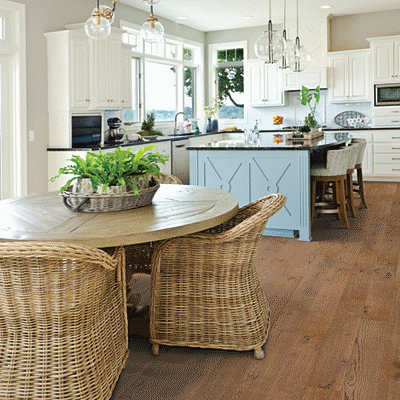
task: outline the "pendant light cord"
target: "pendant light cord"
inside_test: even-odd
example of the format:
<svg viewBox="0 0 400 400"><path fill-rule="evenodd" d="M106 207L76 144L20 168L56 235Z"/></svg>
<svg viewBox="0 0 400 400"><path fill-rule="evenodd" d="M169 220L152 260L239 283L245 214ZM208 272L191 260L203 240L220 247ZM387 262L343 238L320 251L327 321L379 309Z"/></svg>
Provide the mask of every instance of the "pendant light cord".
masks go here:
<svg viewBox="0 0 400 400"><path fill-rule="evenodd" d="M296 14L297 14L296 18L297 34L297 38L299 35L299 29L298 24L299 26L298 17L298 0L296 0Z"/></svg>

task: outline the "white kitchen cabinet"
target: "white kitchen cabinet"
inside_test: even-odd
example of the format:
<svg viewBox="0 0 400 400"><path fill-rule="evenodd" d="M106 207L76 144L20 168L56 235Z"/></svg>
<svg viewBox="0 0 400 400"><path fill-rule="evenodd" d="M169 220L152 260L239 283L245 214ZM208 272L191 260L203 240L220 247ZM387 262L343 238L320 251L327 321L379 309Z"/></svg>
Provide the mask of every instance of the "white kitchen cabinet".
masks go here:
<svg viewBox="0 0 400 400"><path fill-rule="evenodd" d="M159 165L161 172L171 174L172 157L171 156L171 141L169 140L165 141L155 142L155 147L153 151L157 151L163 155L169 157L169 159L166 163L166 165L159 164ZM136 151L133 148L132 151Z"/></svg>
<svg viewBox="0 0 400 400"><path fill-rule="evenodd" d="M290 70L283 70L283 90L287 91L292 90L301 90L303 85L310 89L314 89L319 85L321 89L328 87L327 82L327 67L312 67L300 72L294 72Z"/></svg>
<svg viewBox="0 0 400 400"><path fill-rule="evenodd" d="M371 101L370 88L370 49L363 49L361 50L356 50L328 53L330 63L329 76L329 85L328 89L330 102L334 103L353 102L362 102Z"/></svg>
<svg viewBox="0 0 400 400"><path fill-rule="evenodd" d="M91 86L93 90L93 107L97 109L114 109L121 108L121 102L122 98L121 94L122 88L122 65L123 61L122 52L122 38L121 33L111 32L108 38L103 40L91 40L92 52L92 67L93 72L91 75Z"/></svg>
<svg viewBox="0 0 400 400"><path fill-rule="evenodd" d="M65 111L82 112L95 110L129 108L132 106L132 87L131 83L132 77L132 65L128 55L128 51L122 45L122 29L112 28L112 32L107 39L97 41L88 37L81 26L71 26L71 29L57 32L44 33L47 39L48 67L48 111L56 113Z"/></svg>
<svg viewBox="0 0 400 400"><path fill-rule="evenodd" d="M400 130L376 130L374 134L374 176L377 178L382 177L386 180L392 180L400 181Z"/></svg>
<svg viewBox="0 0 400 400"><path fill-rule="evenodd" d="M353 131L355 132L351 135L355 138L365 139L367 142L367 144L362 163L362 168L363 178L367 180L372 177L374 172L373 169L374 164L373 145L373 133L368 131ZM357 174L356 176L356 172L353 176L353 179L356 180Z"/></svg>
<svg viewBox="0 0 400 400"><path fill-rule="evenodd" d="M76 30L64 30L66 31L46 33L47 43L48 69L48 112L56 111L57 112L73 110L86 110L91 107L91 103L89 81L89 45L88 38L84 31Z"/></svg>
<svg viewBox="0 0 400 400"><path fill-rule="evenodd" d="M245 92L247 100L249 106L255 107L276 106L281 106L285 105L285 98L282 85L282 71L279 69L278 64L267 64L261 60L249 60L244 63L245 71Z"/></svg>
<svg viewBox="0 0 400 400"><path fill-rule="evenodd" d="M372 59L373 83L381 83L400 82L400 36L386 36L388 37L373 38L367 39L370 43L372 54Z"/></svg>

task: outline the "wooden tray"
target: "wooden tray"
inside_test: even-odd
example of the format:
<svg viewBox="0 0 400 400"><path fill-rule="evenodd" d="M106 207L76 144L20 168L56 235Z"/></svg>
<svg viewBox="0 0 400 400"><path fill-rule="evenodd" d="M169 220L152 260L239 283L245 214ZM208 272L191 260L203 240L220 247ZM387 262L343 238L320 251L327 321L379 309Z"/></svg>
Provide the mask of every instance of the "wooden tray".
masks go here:
<svg viewBox="0 0 400 400"><path fill-rule="evenodd" d="M316 131L318 132L313 132L302 134L300 138L299 136L292 133L286 134L285 138L287 139L285 140L311 140L319 137L324 136L324 132L322 132ZM295 137L293 136L294 134L295 136Z"/></svg>

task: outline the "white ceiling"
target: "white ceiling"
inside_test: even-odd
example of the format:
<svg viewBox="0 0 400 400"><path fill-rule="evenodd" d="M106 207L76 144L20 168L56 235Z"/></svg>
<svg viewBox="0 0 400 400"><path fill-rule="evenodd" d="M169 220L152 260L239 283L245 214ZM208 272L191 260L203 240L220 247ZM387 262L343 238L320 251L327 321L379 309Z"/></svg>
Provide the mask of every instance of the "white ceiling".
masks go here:
<svg viewBox="0 0 400 400"><path fill-rule="evenodd" d="M158 4L154 5L154 15L204 31L212 31L255 26L266 25L269 19L269 0L161 0ZM335 16L366 13L389 10L400 9L400 0L363 0L359 1L339 0L298 0L299 6L299 21L303 13L316 13L327 16L331 14ZM272 9L271 18L273 23L283 23L283 0L270 0ZM144 11L149 11L149 6L141 0L120 0L120 2ZM296 0L287 0L287 20L296 19ZM332 5L331 9L321 9L321 5ZM186 20L179 20L178 16L186 16ZM251 16L248 20L245 16Z"/></svg>

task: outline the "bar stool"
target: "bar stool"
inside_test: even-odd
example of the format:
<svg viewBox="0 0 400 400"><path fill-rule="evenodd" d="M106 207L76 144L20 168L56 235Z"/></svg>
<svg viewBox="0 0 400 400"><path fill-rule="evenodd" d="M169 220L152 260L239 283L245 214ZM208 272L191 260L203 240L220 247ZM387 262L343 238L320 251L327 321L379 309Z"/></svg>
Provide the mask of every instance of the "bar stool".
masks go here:
<svg viewBox="0 0 400 400"><path fill-rule="evenodd" d="M316 213L338 213L340 219L348 230L349 226L346 209L346 199L345 186L348 167L350 159L354 153L354 149L348 146L337 150L328 150L327 155L327 166L316 165L311 167L311 220L312 222ZM333 184L333 202L316 202L316 190L317 182L327 183L332 182ZM321 207L321 209L316 209L316 207Z"/></svg>
<svg viewBox="0 0 400 400"><path fill-rule="evenodd" d="M352 142L359 144L359 151L357 157L355 168L357 175L357 182L353 182L353 191L359 194L361 201L362 206L367 207L365 200L364 193L363 183L362 166L367 144L366 139L352 138Z"/></svg>

